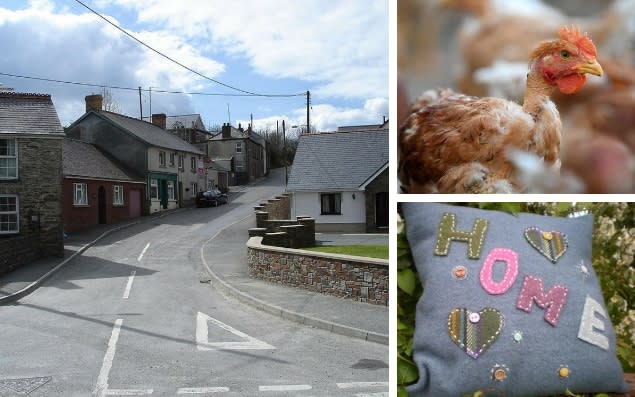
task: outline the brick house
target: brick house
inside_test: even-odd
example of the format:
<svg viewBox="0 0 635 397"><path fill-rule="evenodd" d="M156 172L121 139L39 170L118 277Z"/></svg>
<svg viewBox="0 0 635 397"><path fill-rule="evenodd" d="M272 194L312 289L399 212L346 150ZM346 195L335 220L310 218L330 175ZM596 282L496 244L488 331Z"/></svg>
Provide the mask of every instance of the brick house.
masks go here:
<svg viewBox="0 0 635 397"><path fill-rule="evenodd" d="M305 134L300 136L286 191L292 194L292 204L291 217L306 215L315 219L315 229L319 232L388 232L389 208L389 135L387 126L360 126L344 129L340 132Z"/></svg>
<svg viewBox="0 0 635 397"><path fill-rule="evenodd" d="M63 142L63 156L64 194L63 213L64 231L68 233L102 224L108 224L141 216L145 199L146 184L143 178L125 169L103 153L93 145L77 140L66 138Z"/></svg>
<svg viewBox="0 0 635 397"><path fill-rule="evenodd" d="M0 274L42 257L51 256L62 257L64 251L62 225L62 144L64 133L50 95L40 94L32 94L2 91L0 97Z"/></svg>
<svg viewBox="0 0 635 397"><path fill-rule="evenodd" d="M236 128L228 124L223 124L221 132L213 137L208 142L207 154L212 161L224 162L228 159L231 159L232 175L229 185L239 185L246 184L266 175L268 168L266 149L266 143L264 138L252 130L250 125L246 131L240 125Z"/></svg>
<svg viewBox="0 0 635 397"><path fill-rule="evenodd" d="M90 143L128 169L144 178L146 185L144 214L147 214L174 208L194 205L196 193L204 188L207 184L203 163L204 152L174 135L166 131L166 114L153 114L151 123L127 116L101 110L103 101L101 95L88 95L86 99L86 113L66 129L67 137Z"/></svg>

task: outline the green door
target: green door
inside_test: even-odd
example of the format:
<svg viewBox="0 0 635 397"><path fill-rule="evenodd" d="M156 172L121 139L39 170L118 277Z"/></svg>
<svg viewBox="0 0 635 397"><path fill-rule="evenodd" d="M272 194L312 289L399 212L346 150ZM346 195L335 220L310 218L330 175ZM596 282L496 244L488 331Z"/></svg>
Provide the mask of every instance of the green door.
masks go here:
<svg viewBox="0 0 635 397"><path fill-rule="evenodd" d="M159 195L161 203L161 205L163 209L167 209L168 207L168 200L167 181L162 179L160 180L159 181Z"/></svg>

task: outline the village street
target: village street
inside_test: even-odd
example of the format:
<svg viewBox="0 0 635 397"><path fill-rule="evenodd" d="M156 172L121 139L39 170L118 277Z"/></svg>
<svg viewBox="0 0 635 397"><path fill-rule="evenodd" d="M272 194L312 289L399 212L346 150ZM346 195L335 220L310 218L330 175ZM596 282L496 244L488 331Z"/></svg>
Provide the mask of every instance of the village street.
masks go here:
<svg viewBox="0 0 635 397"><path fill-rule="evenodd" d="M186 209L110 234L70 262L34 292L14 303L0 307L0 379L21 379L27 392L15 395L44 396L137 395L167 396L188 395L250 396L388 396L388 347L296 324L254 309L222 295L212 286L202 264L202 245L224 228L253 214L253 205L284 191L284 175L278 172L268 179L234 194L229 204L212 208ZM205 256L206 263L214 268L214 254ZM12 396L4 393L10 389L0 389L0 396ZM381 366L363 364L384 362ZM241 241L247 239L246 229Z"/></svg>

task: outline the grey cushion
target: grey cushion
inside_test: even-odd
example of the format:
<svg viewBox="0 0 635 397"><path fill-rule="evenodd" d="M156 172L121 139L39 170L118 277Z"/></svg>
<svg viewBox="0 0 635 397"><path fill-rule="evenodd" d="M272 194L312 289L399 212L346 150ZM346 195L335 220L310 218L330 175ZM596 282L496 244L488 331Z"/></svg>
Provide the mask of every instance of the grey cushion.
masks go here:
<svg viewBox="0 0 635 397"><path fill-rule="evenodd" d="M482 390L487 396L543 396L564 393L567 389L581 393L628 391L620 364L615 355L615 336L591 262L592 216L564 218L522 214L515 216L506 213L430 203L402 203L408 238L416 265L424 287L424 293L417 306L414 346L414 358L419 368L420 380L408 390L411 396L460 396Z"/></svg>

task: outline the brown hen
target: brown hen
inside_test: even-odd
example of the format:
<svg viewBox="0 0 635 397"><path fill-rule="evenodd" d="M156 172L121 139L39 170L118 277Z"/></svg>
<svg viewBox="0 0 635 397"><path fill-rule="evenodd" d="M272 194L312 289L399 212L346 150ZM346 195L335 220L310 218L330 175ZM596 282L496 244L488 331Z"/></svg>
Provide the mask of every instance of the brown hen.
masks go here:
<svg viewBox="0 0 635 397"><path fill-rule="evenodd" d="M406 193L511 193L524 191L526 187L519 181L513 164L507 156L508 150L516 149L531 153L544 161L547 166L558 169L560 165L559 155L561 135L561 121L556 107L549 97L557 87L560 92L571 94L581 89L588 73L600 76L604 72L596 60L597 51L591 40L576 27L562 27L559 33L560 39L541 43L529 56L529 68L523 105L502 99L489 97L481 98L457 94L449 90L427 91L411 107L411 113L399 129L398 139L399 161L398 170L401 190Z"/></svg>

